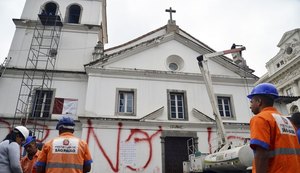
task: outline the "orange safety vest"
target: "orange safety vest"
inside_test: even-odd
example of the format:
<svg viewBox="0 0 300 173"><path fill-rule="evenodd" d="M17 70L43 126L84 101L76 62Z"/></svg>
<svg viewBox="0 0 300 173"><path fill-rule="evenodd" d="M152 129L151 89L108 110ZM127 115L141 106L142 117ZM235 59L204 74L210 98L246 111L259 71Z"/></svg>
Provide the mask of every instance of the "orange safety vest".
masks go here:
<svg viewBox="0 0 300 173"><path fill-rule="evenodd" d="M41 166L45 166L46 173L83 173L83 164L91 164L92 160L90 152L87 143L82 140L78 138L74 137L72 133L67 132L62 134L58 137L48 142L44 145L42 150L38 158L36 165Z"/></svg>
<svg viewBox="0 0 300 173"><path fill-rule="evenodd" d="M250 122L250 129L251 137L250 144L251 148L255 151L256 146L259 146L269 151L269 156L268 173L295 173L300 171L300 146L297 138L295 129L290 121L285 117L281 116L279 112L273 107L266 107L261 112L253 117ZM252 173L256 173L255 163L253 160L253 168Z"/></svg>
<svg viewBox="0 0 300 173"><path fill-rule="evenodd" d="M35 164L40 153L40 152L38 149L36 153L31 160L29 159L27 155L21 159L21 165L23 172L24 173L36 173L36 169Z"/></svg>

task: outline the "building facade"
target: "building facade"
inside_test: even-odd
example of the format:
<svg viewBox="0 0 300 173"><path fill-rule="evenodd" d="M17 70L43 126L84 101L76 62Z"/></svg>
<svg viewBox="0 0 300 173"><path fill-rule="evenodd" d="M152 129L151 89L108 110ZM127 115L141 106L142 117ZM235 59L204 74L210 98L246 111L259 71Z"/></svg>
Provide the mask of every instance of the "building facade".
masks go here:
<svg viewBox="0 0 300 173"><path fill-rule="evenodd" d="M277 104L279 104L280 110L286 115L294 113L299 111L300 102L299 98L300 94L300 69L299 71L300 63L300 29L298 28L287 32L283 34L283 35L277 46L279 48L279 52L271 59L266 63L266 67L268 71L266 74L261 77L257 83L268 82L275 84L279 91L279 95L282 96L279 100Z"/></svg>
<svg viewBox="0 0 300 173"><path fill-rule="evenodd" d="M214 153L218 146L218 138L215 120L203 77L199 69L196 57L200 55L215 52L212 48L198 40L177 26L175 21L170 20L168 24L128 42L108 49L103 49L107 39L106 28L106 0L89 0L85 1L75 0L58 0L54 1L38 0L27 0L22 15L20 19L14 19L16 30L9 54L11 59L0 79L0 137L4 137L15 124L24 124L38 136L39 142L44 142L59 134L55 129L58 118L63 115L72 116L76 121L75 135L87 141L93 157L92 172L103 172L107 173L122 172L153 172L157 173L182 172L183 168L182 163L189 159L189 154L198 151L204 154ZM207 60L208 65L219 110L225 126L227 139L235 146L243 145L249 137L249 121L252 115L249 106L249 101L246 96L258 79L248 67L238 65L230 58L223 56L219 56ZM39 36L34 34L39 31L54 31L57 26L61 29L59 37L50 36L52 41L60 40L56 50L51 45L43 52L44 44L36 45L34 40L40 40ZM34 56L39 63L45 55L50 63L55 59L55 65L52 70L42 63L31 66L27 62L31 63ZM24 89L30 89L26 96L28 104L21 108L17 108L24 93L22 89L23 83L27 84L32 78L32 83ZM53 25L48 19L53 19L53 14L58 21L58 25ZM42 22L42 29L36 28L38 20ZM50 35L43 35L41 39L46 39ZM46 85L44 81L49 81L52 85ZM192 151L187 150L192 145ZM50 71L52 76L46 75Z"/></svg>

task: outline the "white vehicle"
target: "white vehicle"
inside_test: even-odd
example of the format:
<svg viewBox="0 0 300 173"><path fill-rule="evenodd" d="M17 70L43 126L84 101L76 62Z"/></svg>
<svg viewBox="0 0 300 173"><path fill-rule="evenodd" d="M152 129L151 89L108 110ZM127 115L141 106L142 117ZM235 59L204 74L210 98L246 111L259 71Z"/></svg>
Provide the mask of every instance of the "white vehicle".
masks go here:
<svg viewBox="0 0 300 173"><path fill-rule="evenodd" d="M217 52L201 55L197 58L199 67L204 78L205 83L206 87L212 107L217 127L218 139L218 149L215 153L204 156L199 155L195 154L191 154L189 158L189 163L184 163L184 168L189 167L189 172L207 172L211 171L219 173L236 172L251 172L253 156L253 152L248 144L239 147L233 148L227 139L226 134L222 120L219 112L217 106L214 94L211 77L209 72L207 63L207 59L210 58L227 54L233 54L234 61L242 61L241 55L241 51L245 50L245 46L240 46L240 48L234 48L237 46L233 44L232 49L219 52Z"/></svg>
<svg viewBox="0 0 300 173"><path fill-rule="evenodd" d="M253 158L253 152L249 145L244 145L242 146L222 151L218 151L218 152L208 155L204 158L204 170L208 170L216 172L244 172L251 171L252 162Z"/></svg>

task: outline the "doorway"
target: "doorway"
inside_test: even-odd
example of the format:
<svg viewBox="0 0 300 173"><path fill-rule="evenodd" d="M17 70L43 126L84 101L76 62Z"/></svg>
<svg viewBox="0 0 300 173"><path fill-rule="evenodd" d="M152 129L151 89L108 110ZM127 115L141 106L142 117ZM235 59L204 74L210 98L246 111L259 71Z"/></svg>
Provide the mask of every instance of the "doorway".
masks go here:
<svg viewBox="0 0 300 173"><path fill-rule="evenodd" d="M189 137L165 137L165 173L182 173L183 171L183 161L188 161L187 140L191 138Z"/></svg>

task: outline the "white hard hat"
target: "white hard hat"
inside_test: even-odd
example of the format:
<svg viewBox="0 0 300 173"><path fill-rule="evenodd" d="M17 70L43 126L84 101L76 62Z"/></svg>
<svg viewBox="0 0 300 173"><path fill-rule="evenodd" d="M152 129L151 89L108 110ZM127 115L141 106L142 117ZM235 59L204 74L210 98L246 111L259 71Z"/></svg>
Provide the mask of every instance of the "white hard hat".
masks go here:
<svg viewBox="0 0 300 173"><path fill-rule="evenodd" d="M15 129L19 131L23 136L25 139L26 141L26 139L29 135L29 131L26 127L22 126L16 126Z"/></svg>

